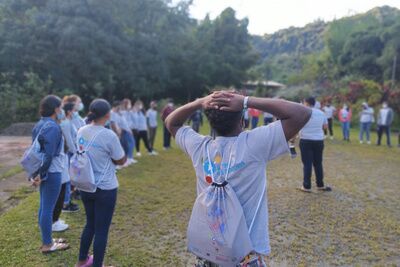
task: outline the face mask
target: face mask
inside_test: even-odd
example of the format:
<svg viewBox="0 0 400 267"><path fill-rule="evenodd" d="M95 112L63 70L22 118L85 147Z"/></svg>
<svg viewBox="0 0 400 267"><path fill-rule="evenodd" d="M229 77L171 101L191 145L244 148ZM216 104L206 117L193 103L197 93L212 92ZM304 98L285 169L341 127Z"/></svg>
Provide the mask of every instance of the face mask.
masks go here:
<svg viewBox="0 0 400 267"><path fill-rule="evenodd" d="M108 119L105 123L105 127L109 128L111 125L111 121L109 120Z"/></svg>
<svg viewBox="0 0 400 267"><path fill-rule="evenodd" d="M139 110L143 109L143 105L140 105L138 106Z"/></svg>
<svg viewBox="0 0 400 267"><path fill-rule="evenodd" d="M84 108L84 104L81 102L80 102L77 108L79 110L77 111L82 111Z"/></svg>
<svg viewBox="0 0 400 267"><path fill-rule="evenodd" d="M173 107L173 103L168 103L169 108L170 107Z"/></svg>
<svg viewBox="0 0 400 267"><path fill-rule="evenodd" d="M60 110L62 111L59 113L57 113L57 120L61 121L65 119L65 114L64 110Z"/></svg>
<svg viewBox="0 0 400 267"><path fill-rule="evenodd" d="M386 104L381 105L384 107L382 108L387 108L389 106Z"/></svg>
<svg viewBox="0 0 400 267"><path fill-rule="evenodd" d="M80 112L77 111L73 112L72 117L74 118L78 118L79 117L79 113Z"/></svg>
<svg viewBox="0 0 400 267"><path fill-rule="evenodd" d="M133 107L130 105L128 105L127 108L129 110Z"/></svg>

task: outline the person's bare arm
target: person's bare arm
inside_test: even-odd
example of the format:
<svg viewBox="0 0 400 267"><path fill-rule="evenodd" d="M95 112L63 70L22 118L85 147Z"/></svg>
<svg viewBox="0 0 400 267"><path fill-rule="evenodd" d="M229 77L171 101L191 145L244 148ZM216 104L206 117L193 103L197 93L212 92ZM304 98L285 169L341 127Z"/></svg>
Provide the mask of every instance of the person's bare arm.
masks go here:
<svg viewBox="0 0 400 267"><path fill-rule="evenodd" d="M258 109L272 114L280 119L282 123L282 125L286 139L289 140L295 136L303 127L307 123L311 116L311 109L299 104L285 100L277 99L250 97L248 101L248 107ZM209 104L212 106L216 106L222 110L231 111L238 111L243 110L244 96L230 93L225 93L217 95L213 95L213 101Z"/></svg>
<svg viewBox="0 0 400 267"><path fill-rule="evenodd" d="M185 105L175 110L166 118L165 123L166 126L169 131L174 138L177 132L185 123L191 116L196 110L203 108L212 108L208 105L212 99L212 95L218 95L219 93L217 92L203 98L196 99L196 100Z"/></svg>
<svg viewBox="0 0 400 267"><path fill-rule="evenodd" d="M127 160L127 156L125 154L124 157L118 160L116 160L112 159L112 162L116 165L123 165L125 164Z"/></svg>

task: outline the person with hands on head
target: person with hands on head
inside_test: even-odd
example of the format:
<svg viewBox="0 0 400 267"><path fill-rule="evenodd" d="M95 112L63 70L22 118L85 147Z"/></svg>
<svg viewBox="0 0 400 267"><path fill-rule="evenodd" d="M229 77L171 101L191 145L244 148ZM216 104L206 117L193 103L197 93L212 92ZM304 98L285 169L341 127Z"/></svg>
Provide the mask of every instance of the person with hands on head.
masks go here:
<svg viewBox="0 0 400 267"><path fill-rule="evenodd" d="M40 187L39 225L41 232L42 241L41 252L45 254L57 251L69 249L69 245L63 239L52 239L53 212L61 190L62 174L65 167L64 141L59 123L66 117L61 107L61 99L54 95L48 95L41 100L40 105L40 111L41 119L35 126L32 133L32 140L37 139L40 145L40 149L44 156L42 165L38 171L30 178L32 185Z"/></svg>
<svg viewBox="0 0 400 267"><path fill-rule="evenodd" d="M265 266L264 256L270 254L270 248L268 230L268 220L267 199L265 194L266 182L266 168L269 161L289 152L287 141L294 137L307 122L311 115L311 109L299 104L279 99L275 99L251 97L245 97L234 92L219 91L189 103L175 110L167 117L165 122L168 129L175 138L178 145L191 159L196 172L197 180L197 193L201 194L212 183L214 179L210 181L207 165L212 164L213 173L228 173L226 180L233 188L243 208L247 226L251 224L250 237L254 250L246 259L252 259L251 262L258 262L256 266ZM252 108L273 114L281 119L266 126L259 127L249 131L244 131L244 123L243 112L248 108ZM209 136L203 136L184 124L194 111L202 108L216 134L214 139ZM217 265L204 259L198 258L196 267L215 266ZM217 184L221 182L222 175L216 178Z"/></svg>
<svg viewBox="0 0 400 267"><path fill-rule="evenodd" d="M102 267L107 244L109 230L111 223L116 203L117 197L118 181L116 175L116 165L124 165L127 159L118 137L112 130L105 128L106 123L110 120L111 114L111 106L105 99L96 99L90 104L88 117L92 123L81 128L78 132L77 138L78 142L79 150L87 152L91 163L97 188L97 190L93 193L81 191L81 195L86 214L86 224L82 233L81 238L79 256L79 262L75 265L79 267L87 266ZM89 256L89 249L93 240L93 256Z"/></svg>

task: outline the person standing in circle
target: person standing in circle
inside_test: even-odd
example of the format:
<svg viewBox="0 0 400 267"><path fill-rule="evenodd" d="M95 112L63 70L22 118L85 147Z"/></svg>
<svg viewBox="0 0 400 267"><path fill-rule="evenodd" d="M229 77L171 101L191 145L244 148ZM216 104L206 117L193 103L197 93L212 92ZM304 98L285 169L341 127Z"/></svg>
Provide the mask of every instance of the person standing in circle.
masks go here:
<svg viewBox="0 0 400 267"><path fill-rule="evenodd" d="M313 166L315 172L317 187L318 190L323 191L331 191L330 187L324 185L323 159L324 141L324 134L323 129L327 127L327 120L325 114L320 110L315 108L315 98L311 97L305 100L304 105L313 109L310 119L300 132L300 142L299 144L301 153L301 157L303 165L303 185L299 190L306 192L311 192L311 177Z"/></svg>
<svg viewBox="0 0 400 267"><path fill-rule="evenodd" d="M40 105L40 111L41 119L35 126L32 133L32 140L37 139L40 145L40 150L44 155L43 162L39 170L31 177L32 185L40 187L39 225L41 231L42 243L41 252L45 254L68 249L69 245L64 240L52 238L52 223L54 209L61 190L62 176L65 167L64 141L59 123L65 116L61 108L62 103L60 98L54 95L48 95L41 100Z"/></svg>
<svg viewBox="0 0 400 267"><path fill-rule="evenodd" d="M374 121L374 112L373 108L369 107L369 106L365 101L362 105L362 110L360 113L360 132L359 136L360 144L364 144L363 143L364 132L366 134L366 138L367 144L371 144L370 139L370 130L371 126Z"/></svg>
<svg viewBox="0 0 400 267"><path fill-rule="evenodd" d="M328 102L322 109L327 119L328 124L328 128L329 129L324 129L324 133L326 138L328 134L328 130L329 130L330 139L333 140L333 135L334 137L333 130L333 118L336 111L336 109L335 107L331 105L331 102Z"/></svg>
<svg viewBox="0 0 400 267"><path fill-rule="evenodd" d="M171 135L166 126L165 123L166 118L174 111L174 104L172 100L169 100L168 103L163 109L161 113L161 118L164 123L163 140L163 146L164 150L170 149L171 147Z"/></svg>
<svg viewBox="0 0 400 267"><path fill-rule="evenodd" d="M339 119L341 123L343 136L343 140L350 142L350 124L352 116L352 112L350 108L349 108L347 104L344 104L342 109L339 112Z"/></svg>
<svg viewBox="0 0 400 267"><path fill-rule="evenodd" d="M151 101L150 106L151 107L147 110L146 115L148 121L149 135L149 144L152 149L153 151L154 149L154 147L155 139L157 131L158 124L157 113L158 115L157 108L157 102L155 101Z"/></svg>
<svg viewBox="0 0 400 267"><path fill-rule="evenodd" d="M81 192L82 201L86 212L86 224L81 236L79 256L79 260L75 267L91 266L96 267L102 267L107 244L109 230L112 220L117 198L117 189L119 185L116 174L116 165L124 165L127 159L118 137L113 131L104 127L106 123L110 118L111 105L104 99L96 99L90 104L88 117L92 123L79 129L77 138L79 149L87 152L92 166L95 179L97 186L97 190L93 193L85 192ZM89 256L89 249L93 241L93 256Z"/></svg>
<svg viewBox="0 0 400 267"><path fill-rule="evenodd" d="M393 121L394 116L393 111L390 107L389 107L387 102L383 102L382 107L379 112L378 114L378 118L377 122L378 126L378 138L377 145L380 146L383 133L385 133L386 134L387 146L391 148L391 138L390 127Z"/></svg>
<svg viewBox="0 0 400 267"><path fill-rule="evenodd" d="M152 149L152 148L149 143L148 134L148 125L146 116L146 112L144 108L143 102L139 100L138 99L135 103L135 110L137 110L137 122L138 132L136 136L136 144L137 156L139 157L141 156L140 147L140 141L143 140L145 146L148 151L149 156L150 155L158 155L158 153Z"/></svg>

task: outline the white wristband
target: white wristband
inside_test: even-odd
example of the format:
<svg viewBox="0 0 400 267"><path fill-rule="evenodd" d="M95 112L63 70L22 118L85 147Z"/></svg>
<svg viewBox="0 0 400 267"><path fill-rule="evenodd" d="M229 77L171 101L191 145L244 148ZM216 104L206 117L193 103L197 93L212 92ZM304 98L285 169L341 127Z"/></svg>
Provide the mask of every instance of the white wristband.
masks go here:
<svg viewBox="0 0 400 267"><path fill-rule="evenodd" d="M247 96L244 98L243 105L243 109L247 109L248 107L249 96Z"/></svg>

